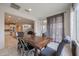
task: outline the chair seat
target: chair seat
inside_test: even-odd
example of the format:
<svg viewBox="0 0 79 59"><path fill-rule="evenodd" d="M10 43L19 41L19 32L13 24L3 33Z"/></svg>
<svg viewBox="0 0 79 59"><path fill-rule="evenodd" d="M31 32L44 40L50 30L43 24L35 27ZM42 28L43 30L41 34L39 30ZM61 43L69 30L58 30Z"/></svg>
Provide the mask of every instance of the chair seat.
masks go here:
<svg viewBox="0 0 79 59"><path fill-rule="evenodd" d="M40 53L44 56L52 56L56 51L49 47L47 47Z"/></svg>

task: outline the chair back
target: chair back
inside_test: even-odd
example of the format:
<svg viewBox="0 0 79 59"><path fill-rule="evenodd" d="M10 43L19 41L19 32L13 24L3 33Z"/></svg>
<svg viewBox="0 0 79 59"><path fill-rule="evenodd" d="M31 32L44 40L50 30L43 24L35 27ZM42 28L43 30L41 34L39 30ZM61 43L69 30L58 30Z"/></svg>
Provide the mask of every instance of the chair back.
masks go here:
<svg viewBox="0 0 79 59"><path fill-rule="evenodd" d="M59 44L59 46L58 46L56 55L59 56L60 56L63 49L66 43L67 45L69 43L68 40L62 40Z"/></svg>
<svg viewBox="0 0 79 59"><path fill-rule="evenodd" d="M72 56L76 56L76 51L77 45L75 41L72 41Z"/></svg>
<svg viewBox="0 0 79 59"><path fill-rule="evenodd" d="M22 32L17 32L17 37L24 37L24 33Z"/></svg>
<svg viewBox="0 0 79 59"><path fill-rule="evenodd" d="M18 40L18 44L21 44L21 39L23 39L24 35L24 33L22 32L18 32L17 31L16 36Z"/></svg>
<svg viewBox="0 0 79 59"><path fill-rule="evenodd" d="M27 49L28 49L27 45L28 45L24 40L23 36L24 38L24 33L22 32L17 32L17 37L19 41L21 44L22 48Z"/></svg>

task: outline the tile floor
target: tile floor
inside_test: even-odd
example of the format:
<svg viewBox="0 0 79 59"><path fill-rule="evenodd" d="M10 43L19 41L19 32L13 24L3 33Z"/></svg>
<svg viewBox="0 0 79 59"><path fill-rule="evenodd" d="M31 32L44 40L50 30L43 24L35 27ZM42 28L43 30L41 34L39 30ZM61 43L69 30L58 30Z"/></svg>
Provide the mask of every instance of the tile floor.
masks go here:
<svg viewBox="0 0 79 59"><path fill-rule="evenodd" d="M5 35L5 48L1 49L0 50L0 56L18 56L17 47L16 49L17 45L17 40L11 36L10 37L10 33L8 32L6 32Z"/></svg>
<svg viewBox="0 0 79 59"><path fill-rule="evenodd" d="M0 49L0 56L19 56L18 52L17 51L16 47L12 47L14 48L8 48Z"/></svg>

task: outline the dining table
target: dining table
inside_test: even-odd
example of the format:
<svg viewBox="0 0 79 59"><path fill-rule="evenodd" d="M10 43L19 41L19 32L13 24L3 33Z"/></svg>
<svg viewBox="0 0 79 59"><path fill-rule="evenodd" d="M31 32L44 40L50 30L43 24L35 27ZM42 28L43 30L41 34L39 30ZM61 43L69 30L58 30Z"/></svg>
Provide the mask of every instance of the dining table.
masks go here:
<svg viewBox="0 0 79 59"><path fill-rule="evenodd" d="M37 56L38 55L38 51L39 49L41 53L41 49L47 46L47 45L51 40L51 38L47 37L38 37L40 38L35 37L34 39L28 39L26 36L25 41L35 48L35 51L34 56Z"/></svg>

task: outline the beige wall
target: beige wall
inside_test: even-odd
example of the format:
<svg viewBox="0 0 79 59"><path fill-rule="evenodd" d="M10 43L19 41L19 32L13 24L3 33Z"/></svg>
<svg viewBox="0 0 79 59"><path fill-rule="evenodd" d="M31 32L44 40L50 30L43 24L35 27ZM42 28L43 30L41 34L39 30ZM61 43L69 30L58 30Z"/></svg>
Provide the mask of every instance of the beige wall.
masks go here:
<svg viewBox="0 0 79 59"><path fill-rule="evenodd" d="M70 36L70 10L67 10L64 14L64 28L65 36L68 36L66 35Z"/></svg>

